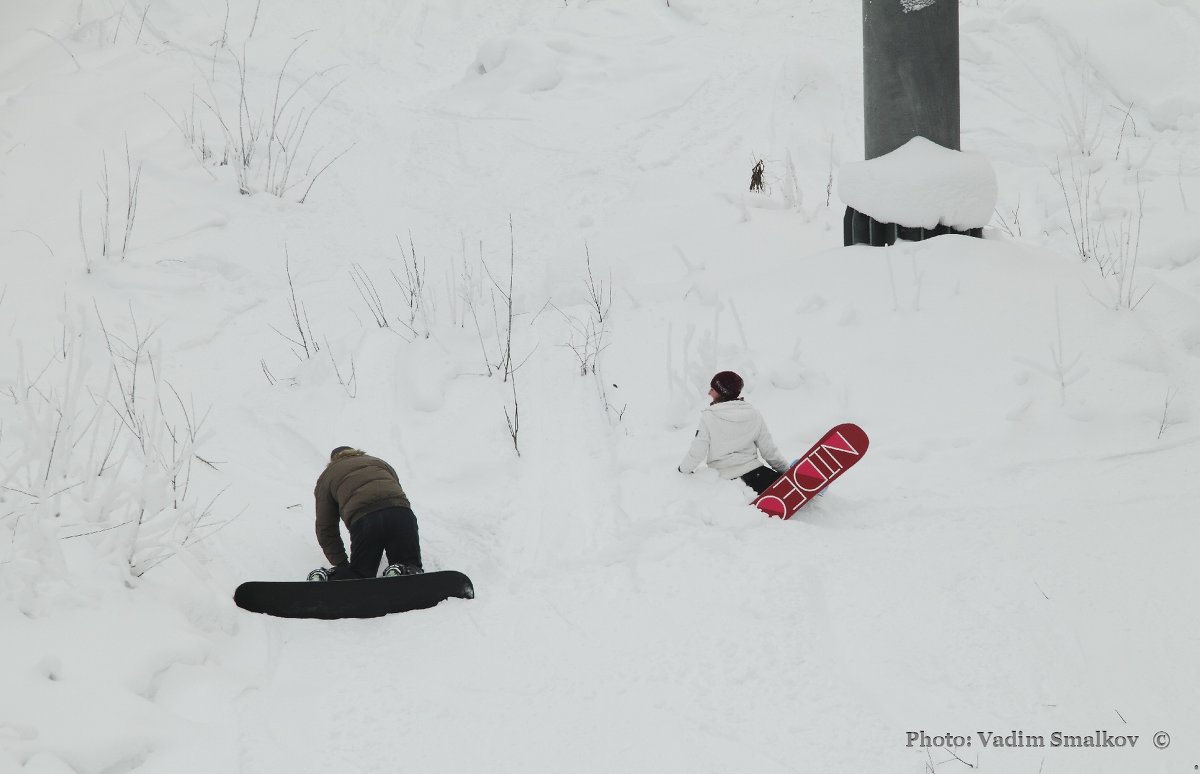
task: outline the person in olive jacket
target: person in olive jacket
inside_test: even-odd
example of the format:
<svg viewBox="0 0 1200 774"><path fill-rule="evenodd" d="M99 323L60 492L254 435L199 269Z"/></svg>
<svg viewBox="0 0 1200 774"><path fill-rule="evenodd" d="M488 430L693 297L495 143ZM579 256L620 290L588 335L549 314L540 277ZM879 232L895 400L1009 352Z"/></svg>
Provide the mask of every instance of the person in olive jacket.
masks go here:
<svg viewBox="0 0 1200 774"><path fill-rule="evenodd" d="M422 569L417 520L394 469L385 461L348 446L339 446L331 452L330 461L319 477L315 487L315 524L317 540L332 568L318 569L309 575L309 580L338 580L375 577L382 557L386 553L389 565L383 572L384 576L421 574ZM346 523L350 536L350 551L347 555L341 534L339 522Z"/></svg>

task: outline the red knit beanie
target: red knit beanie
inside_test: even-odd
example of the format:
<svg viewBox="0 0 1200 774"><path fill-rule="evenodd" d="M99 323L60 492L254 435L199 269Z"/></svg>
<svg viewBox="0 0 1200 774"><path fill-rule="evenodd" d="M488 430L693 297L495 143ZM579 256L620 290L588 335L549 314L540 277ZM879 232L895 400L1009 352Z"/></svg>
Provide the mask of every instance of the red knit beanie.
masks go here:
<svg viewBox="0 0 1200 774"><path fill-rule="evenodd" d="M739 397L744 385L743 379L737 373L730 371L723 371L716 374L712 379L710 386L725 399L735 399Z"/></svg>

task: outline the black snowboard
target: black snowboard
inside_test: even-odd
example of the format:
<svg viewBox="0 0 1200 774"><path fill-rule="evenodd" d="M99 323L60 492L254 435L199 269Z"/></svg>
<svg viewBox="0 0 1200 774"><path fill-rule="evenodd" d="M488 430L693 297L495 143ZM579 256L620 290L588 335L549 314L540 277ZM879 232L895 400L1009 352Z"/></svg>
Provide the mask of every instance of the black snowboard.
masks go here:
<svg viewBox="0 0 1200 774"><path fill-rule="evenodd" d="M252 581L241 584L235 591L234 600L240 608L279 617L328 619L377 617L388 614L432 607L450 597L469 599L474 597L473 584L467 576L457 571L438 571L417 575L336 581L307 581L285 582Z"/></svg>

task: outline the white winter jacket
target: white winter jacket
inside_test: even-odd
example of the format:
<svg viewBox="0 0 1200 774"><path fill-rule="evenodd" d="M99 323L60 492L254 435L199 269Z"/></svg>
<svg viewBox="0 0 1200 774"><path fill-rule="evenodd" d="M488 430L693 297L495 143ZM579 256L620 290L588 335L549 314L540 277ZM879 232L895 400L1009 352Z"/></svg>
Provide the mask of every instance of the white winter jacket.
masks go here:
<svg viewBox="0 0 1200 774"><path fill-rule="evenodd" d="M734 400L714 404L704 409L696 435L679 469L682 473L691 473L704 461L726 479L736 478L760 466L760 454L769 466L780 472L786 471L790 463L780 453L759 411L743 400Z"/></svg>

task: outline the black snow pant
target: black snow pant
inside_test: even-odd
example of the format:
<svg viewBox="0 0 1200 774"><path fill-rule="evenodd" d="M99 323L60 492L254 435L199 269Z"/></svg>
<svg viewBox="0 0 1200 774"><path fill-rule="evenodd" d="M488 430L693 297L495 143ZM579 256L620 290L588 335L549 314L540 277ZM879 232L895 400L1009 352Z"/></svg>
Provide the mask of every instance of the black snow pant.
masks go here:
<svg viewBox="0 0 1200 774"><path fill-rule="evenodd" d="M740 477L743 482L758 494L760 494L768 488L782 475L770 467L764 465L754 469L745 474Z"/></svg>
<svg viewBox="0 0 1200 774"><path fill-rule="evenodd" d="M386 553L389 564L404 564L418 568L422 567L417 521L412 509L405 507L391 507L369 513L357 519L350 528L350 563L351 577L376 578L382 556Z"/></svg>

